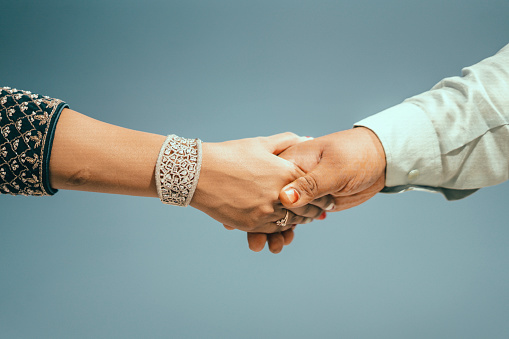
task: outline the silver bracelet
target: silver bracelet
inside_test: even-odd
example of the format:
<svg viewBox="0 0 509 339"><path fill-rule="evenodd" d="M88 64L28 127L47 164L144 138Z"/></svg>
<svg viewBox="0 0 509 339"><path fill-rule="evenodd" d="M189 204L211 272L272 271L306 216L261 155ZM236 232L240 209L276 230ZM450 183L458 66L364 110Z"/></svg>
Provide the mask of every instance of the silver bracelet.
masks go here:
<svg viewBox="0 0 509 339"><path fill-rule="evenodd" d="M156 165L155 174L155 179L158 195L161 201L166 204L186 207L190 203L197 186L200 173L202 157L201 139L186 139L172 134L167 137L161 148Z"/></svg>

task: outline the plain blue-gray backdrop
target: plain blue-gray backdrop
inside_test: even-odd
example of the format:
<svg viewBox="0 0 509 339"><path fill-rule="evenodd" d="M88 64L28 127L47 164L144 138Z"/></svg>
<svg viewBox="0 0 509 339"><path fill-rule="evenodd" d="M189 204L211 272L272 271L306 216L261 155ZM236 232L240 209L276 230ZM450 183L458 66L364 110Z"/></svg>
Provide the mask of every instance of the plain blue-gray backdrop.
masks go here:
<svg viewBox="0 0 509 339"><path fill-rule="evenodd" d="M295 242L278 255L249 252L244 232L224 230L221 225L197 210L165 206L156 199L65 191L46 198L0 196L0 338L509 338L509 229L507 219L508 183L485 189L462 201L448 203L441 195L417 192L377 196L360 207L327 216L327 220L297 227ZM220 141L290 131L303 135L319 136L350 127L357 121L432 87L440 79L461 74L461 69L492 55L509 42L508 0L346 1L242 1L164 1L50 0L46 1L4 0L0 7L0 84L64 99L73 109L109 123L161 134L174 133L207 141Z"/></svg>

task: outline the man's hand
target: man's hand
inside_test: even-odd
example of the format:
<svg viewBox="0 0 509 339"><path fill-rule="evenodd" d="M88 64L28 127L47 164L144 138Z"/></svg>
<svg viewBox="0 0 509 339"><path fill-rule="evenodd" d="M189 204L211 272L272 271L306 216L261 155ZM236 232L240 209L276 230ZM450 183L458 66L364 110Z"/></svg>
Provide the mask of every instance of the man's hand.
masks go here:
<svg viewBox="0 0 509 339"><path fill-rule="evenodd" d="M280 157L291 161L307 174L286 185L280 192L279 197L284 206L289 209L305 206L316 201L327 202L322 208L327 211L341 211L359 205L372 197L384 187L385 181L385 152L377 136L370 129L360 127L335 133L294 145L281 153ZM250 249L257 252L263 250L266 241L271 252L278 253L294 239L293 228L284 232L274 234L248 233L248 241ZM327 214L323 213L317 220L324 219Z"/></svg>
<svg viewBox="0 0 509 339"><path fill-rule="evenodd" d="M280 192L279 197L284 206L289 209L306 206L314 201L326 201L328 205L321 207L327 211L341 211L358 205L370 199L384 187L385 181L385 153L383 147L378 138L370 129L360 127L335 133L294 145L282 152L279 156L296 164L307 174L286 185ZM278 253L282 250L283 246L288 244L294 239L293 229L280 233L272 234L248 233L248 241L250 249L257 252L263 250L266 241L271 252ZM318 219L324 219L326 214L322 214ZM329 198L333 197L332 203Z"/></svg>
<svg viewBox="0 0 509 339"><path fill-rule="evenodd" d="M360 127L342 131L297 144L280 154L281 157L292 162L301 168L307 174L297 179L283 188L278 196L285 207L292 208L303 206L318 198L328 195L334 196L334 203L326 208L327 211L341 211L363 203L372 197L384 187L386 162L384 149L375 133L365 127Z"/></svg>

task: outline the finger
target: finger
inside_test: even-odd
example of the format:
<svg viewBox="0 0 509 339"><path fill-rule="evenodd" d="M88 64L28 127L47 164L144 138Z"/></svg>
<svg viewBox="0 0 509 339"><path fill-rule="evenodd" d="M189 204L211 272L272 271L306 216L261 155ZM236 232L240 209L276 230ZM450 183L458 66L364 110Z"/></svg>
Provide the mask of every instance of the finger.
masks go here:
<svg viewBox="0 0 509 339"><path fill-rule="evenodd" d="M283 235L279 232L278 233L274 233L270 234L267 235L267 240L269 247L269 249L271 252L276 254L281 252L284 246L284 239Z"/></svg>
<svg viewBox="0 0 509 339"><path fill-rule="evenodd" d="M318 207L322 210L327 211L332 211L334 208L334 196L329 194L314 200L309 203L310 204Z"/></svg>
<svg viewBox="0 0 509 339"><path fill-rule="evenodd" d="M365 202L375 196L377 192L365 190L365 191L353 195L342 197L338 197L334 200L336 200L336 206L334 211L342 211L359 205Z"/></svg>
<svg viewBox="0 0 509 339"><path fill-rule="evenodd" d="M289 211L289 215L286 228L285 230L290 228L289 226L297 224L307 224L313 221L314 219L315 218L301 216L299 215L294 214L292 211ZM279 230L282 231L284 230Z"/></svg>
<svg viewBox="0 0 509 339"><path fill-rule="evenodd" d="M334 197L345 196L351 196L357 193L365 193L370 192L377 193L382 190L385 186L385 175L381 175L371 186L364 188L361 189L357 191L339 191L332 194Z"/></svg>
<svg viewBox="0 0 509 339"><path fill-rule="evenodd" d="M223 224L224 228L228 230L233 230L236 228Z"/></svg>
<svg viewBox="0 0 509 339"><path fill-rule="evenodd" d="M314 200L333 192L338 191L341 187L341 179L333 165L323 159L311 172L310 172L287 185L280 191L279 198L283 205L288 208L292 208L304 206Z"/></svg>
<svg viewBox="0 0 509 339"><path fill-rule="evenodd" d="M267 137L265 137L267 150L276 155L280 154L282 152L288 148L296 144L310 139L306 137L301 137L291 132L282 133Z"/></svg>
<svg viewBox="0 0 509 339"><path fill-rule="evenodd" d="M340 194L334 194L335 198L335 208L331 211L340 211L348 209L359 205L365 202L370 199L382 190L385 185L385 177L383 176L376 182L370 187L366 189L361 192L347 196L343 196Z"/></svg>
<svg viewBox="0 0 509 339"><path fill-rule="evenodd" d="M314 219L320 217L324 212L324 210L316 206L311 204L307 204L307 205L300 207L296 208L288 209L296 215L298 215L304 217L308 217Z"/></svg>
<svg viewBox="0 0 509 339"><path fill-rule="evenodd" d="M263 234L279 233L287 230L292 228L296 224L304 224L309 223L314 220L312 218L304 217L296 215L292 212L283 208L279 219L274 221L268 222L249 231L249 232L254 233L265 233ZM278 221L284 222L285 217L287 221L282 225L278 225ZM288 217L285 216L288 212Z"/></svg>
<svg viewBox="0 0 509 339"><path fill-rule="evenodd" d="M252 251L259 252L264 248L265 244L267 241L267 234L261 233L247 233L247 238L249 247Z"/></svg>
<svg viewBox="0 0 509 339"><path fill-rule="evenodd" d="M280 233L283 235L284 240L284 244L285 246L291 244L294 238L294 232L293 228L290 229Z"/></svg>
<svg viewBox="0 0 509 339"><path fill-rule="evenodd" d="M333 212L342 211L357 206L364 203L375 196L380 190L376 186L378 185L374 185L369 188L361 192L352 195L346 196L337 196L335 199L336 203L336 207Z"/></svg>

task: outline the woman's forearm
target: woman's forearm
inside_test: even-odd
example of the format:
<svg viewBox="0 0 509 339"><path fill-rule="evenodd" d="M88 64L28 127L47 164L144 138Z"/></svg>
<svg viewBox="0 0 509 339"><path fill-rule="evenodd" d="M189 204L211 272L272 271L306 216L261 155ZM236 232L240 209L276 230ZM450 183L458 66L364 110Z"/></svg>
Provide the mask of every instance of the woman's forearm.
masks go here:
<svg viewBox="0 0 509 339"><path fill-rule="evenodd" d="M275 237L264 237L270 242L271 251L278 252L284 246L279 232L292 232L291 225L308 222L323 215L323 208L330 205L332 197L325 196L304 207L286 210L278 200L279 189L304 174L297 166L277 156L290 146L308 140L291 133L217 143L204 143L193 152L186 143L189 139L167 136L175 143L165 142L166 136L131 130L98 121L67 108L67 104L61 100L3 86L0 90L0 115L7 118L0 119L0 194L47 196L56 194L56 189L75 190L152 197L160 197L163 202L167 202L165 192L157 187L170 182L171 199L187 193L192 206L208 214L215 219L228 226L252 232L277 233ZM190 171L195 171L192 183L197 184L194 196L189 187ZM173 150L180 155L171 157ZM181 156L189 157L184 163ZM290 238L284 237L287 245ZM197 157L197 163L190 161ZM179 167L188 164L186 168Z"/></svg>
<svg viewBox="0 0 509 339"><path fill-rule="evenodd" d="M64 109L58 122L50 158L50 180L53 188L140 196L157 197L157 192L154 177L154 170L158 155L165 136L132 130L116 126L96 120L69 109Z"/></svg>
<svg viewBox="0 0 509 339"><path fill-rule="evenodd" d="M288 133L270 137L245 139L214 144L204 143L202 169L198 183L191 205L223 223L246 231L270 233L288 230L292 224L307 223L323 214L323 206L330 204L330 198L323 198L313 206L308 206L301 210L286 211L278 201L278 196L280 188L303 174L295 165L277 156L280 152L303 140L294 134ZM69 109L64 109L57 124L50 160L50 179L52 188L141 196L158 197L155 179L155 170L161 148L166 138L165 136L136 131L101 122ZM286 221L282 225L275 222L283 219Z"/></svg>

